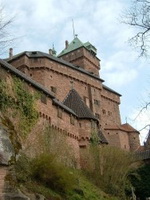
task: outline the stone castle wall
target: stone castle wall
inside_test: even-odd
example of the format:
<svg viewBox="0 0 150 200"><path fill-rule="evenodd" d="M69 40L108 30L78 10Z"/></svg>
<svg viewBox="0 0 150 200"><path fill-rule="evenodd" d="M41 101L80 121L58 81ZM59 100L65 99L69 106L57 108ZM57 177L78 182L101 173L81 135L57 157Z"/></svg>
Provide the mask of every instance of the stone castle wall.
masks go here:
<svg viewBox="0 0 150 200"><path fill-rule="evenodd" d="M69 59L73 63L79 64L81 67L72 65L72 64L46 56L35 56L38 52L29 52L30 55L24 53L17 57L9 61L12 65L43 86L57 99L61 102L63 101L71 89L74 88L79 94L83 100L97 118L99 122L98 127L102 132L110 145L118 147L129 151L137 149L139 145L138 134L136 133L132 134L127 131L121 131L120 129L121 123L119 107L120 101L120 95L109 88L103 85L103 80L99 78L98 72L99 68L99 60L88 52L85 48L75 50L77 52L71 52L67 55L64 55L66 60ZM91 120L80 120L78 119L70 113L65 111L62 107L55 103L54 104L53 98L46 97L41 91L41 99L38 100L37 104L37 108L40 115L40 127L46 121L54 128L63 134L67 135L68 141L74 149L77 160L83 162L83 156L80 154L84 155L90 139L92 131L92 124ZM107 129L108 126L116 126L118 129L111 128ZM91 70L95 70L92 72L98 76L90 74ZM82 59L83 63L79 63ZM73 124L71 119L73 116ZM86 68L87 71L81 68ZM80 65L84 64L86 67ZM28 86L33 89L31 85Z"/></svg>

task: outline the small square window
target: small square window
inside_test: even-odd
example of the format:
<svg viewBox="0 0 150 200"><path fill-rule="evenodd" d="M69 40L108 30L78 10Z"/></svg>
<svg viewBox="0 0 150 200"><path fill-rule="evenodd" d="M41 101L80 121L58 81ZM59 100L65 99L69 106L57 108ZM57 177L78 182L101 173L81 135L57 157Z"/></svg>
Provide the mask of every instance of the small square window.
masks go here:
<svg viewBox="0 0 150 200"><path fill-rule="evenodd" d="M98 106L100 105L100 104L99 100L94 99L94 104Z"/></svg>
<svg viewBox="0 0 150 200"><path fill-rule="evenodd" d="M104 110L102 110L103 114L106 114L106 110L102 109Z"/></svg>

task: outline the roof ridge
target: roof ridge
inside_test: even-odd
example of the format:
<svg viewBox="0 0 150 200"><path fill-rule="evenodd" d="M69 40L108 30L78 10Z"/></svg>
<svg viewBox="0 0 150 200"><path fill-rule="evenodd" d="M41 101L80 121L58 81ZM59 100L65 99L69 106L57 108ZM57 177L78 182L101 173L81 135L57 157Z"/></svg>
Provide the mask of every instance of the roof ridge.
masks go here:
<svg viewBox="0 0 150 200"><path fill-rule="evenodd" d="M24 54L29 57L32 57L30 56L32 55L28 55L28 53L37 52L41 55L38 55L41 57L45 57L61 64L71 68L74 70L78 71L91 77L95 79L97 79L102 82L104 82L104 80L97 76L93 74L92 74L86 70L82 68L77 67L71 63L66 61L61 58L52 56L50 54L42 52L43 51L25 51L19 54L17 54L10 59L8 58L3 60L6 60L8 62L12 61L12 60L17 58L18 57L22 56ZM33 54L32 56L36 56ZM37 54L36 57L38 57L38 56Z"/></svg>

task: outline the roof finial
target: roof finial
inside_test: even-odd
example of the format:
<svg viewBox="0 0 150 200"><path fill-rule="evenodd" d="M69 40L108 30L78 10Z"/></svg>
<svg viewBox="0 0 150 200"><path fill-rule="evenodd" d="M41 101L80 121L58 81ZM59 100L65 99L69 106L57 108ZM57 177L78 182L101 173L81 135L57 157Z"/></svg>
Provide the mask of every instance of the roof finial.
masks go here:
<svg viewBox="0 0 150 200"><path fill-rule="evenodd" d="M56 56L56 51L54 46L54 42L52 45L52 49L49 49L49 54L53 56Z"/></svg>
<svg viewBox="0 0 150 200"><path fill-rule="evenodd" d="M73 38L75 38L76 34L75 34L74 21L72 18L72 24L73 34Z"/></svg>
<svg viewBox="0 0 150 200"><path fill-rule="evenodd" d="M128 117L125 118L126 122L127 123L128 123L127 120L128 122L127 118Z"/></svg>

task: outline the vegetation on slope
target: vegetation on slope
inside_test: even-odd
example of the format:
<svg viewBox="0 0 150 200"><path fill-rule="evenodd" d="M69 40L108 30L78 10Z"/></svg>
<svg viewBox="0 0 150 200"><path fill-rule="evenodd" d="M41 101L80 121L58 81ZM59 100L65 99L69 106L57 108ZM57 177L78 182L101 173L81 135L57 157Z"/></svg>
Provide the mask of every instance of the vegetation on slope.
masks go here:
<svg viewBox="0 0 150 200"><path fill-rule="evenodd" d="M66 167L59 162L55 160L54 156L49 154L43 154L33 159L28 158L24 155L20 156L16 164L15 168L17 180L17 187L19 187L27 193L40 193L48 199L59 200L84 200L117 200L117 198L108 196L85 177L82 172L71 168Z"/></svg>

